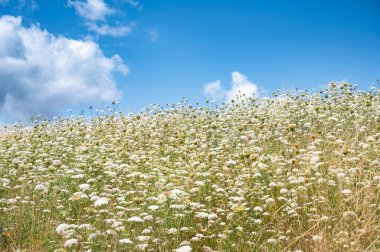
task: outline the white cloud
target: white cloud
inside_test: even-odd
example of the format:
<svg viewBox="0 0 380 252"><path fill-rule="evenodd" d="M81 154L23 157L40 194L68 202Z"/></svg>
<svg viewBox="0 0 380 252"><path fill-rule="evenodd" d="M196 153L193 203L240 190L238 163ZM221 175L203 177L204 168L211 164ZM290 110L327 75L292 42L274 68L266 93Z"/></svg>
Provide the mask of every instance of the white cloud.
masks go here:
<svg viewBox="0 0 380 252"><path fill-rule="evenodd" d="M106 17L115 15L119 13L119 11L115 9L111 8L102 0L92 0L78 1L68 0L68 6L73 7L78 15L82 17L85 21L85 25L87 26L88 30L94 32L98 35L103 36L108 36L119 37L124 36L133 31L134 25L133 23L126 25L110 26L107 22ZM132 3L136 4L135 2Z"/></svg>
<svg viewBox="0 0 380 252"><path fill-rule="evenodd" d="M221 82L222 81L218 80L217 81L205 84L204 89L204 93L205 95L210 97L214 100L219 100L225 98L226 94L226 91L222 89Z"/></svg>
<svg viewBox="0 0 380 252"><path fill-rule="evenodd" d="M18 11L29 12L33 12L39 9L39 6L36 0L12 0L12 6L13 9L17 9ZM0 0L0 6L6 6L10 4L11 2L10 0Z"/></svg>
<svg viewBox="0 0 380 252"><path fill-rule="evenodd" d="M250 82L246 76L236 71L234 72L233 72L231 76L232 78L232 85L231 89L227 91L227 99L229 100L236 99L237 96L241 94L245 94L247 98L254 97L257 93L257 87L254 83Z"/></svg>
<svg viewBox="0 0 380 252"><path fill-rule="evenodd" d="M82 17L87 20L94 21L104 21L106 16L109 15L115 14L116 11L113 9L108 7L106 3L102 0L86 0L85 2L79 1L73 1L69 0L68 2L68 6L70 7L74 7L78 15Z"/></svg>
<svg viewBox="0 0 380 252"><path fill-rule="evenodd" d="M122 0L125 2L133 6L134 7L139 7L140 6L140 2L135 0Z"/></svg>
<svg viewBox="0 0 380 252"><path fill-rule="evenodd" d="M106 24L101 25L99 26L95 23L88 23L88 25L87 25L89 30L94 32L99 35L103 36L110 35L108 36L119 37L124 36L131 32L132 32L134 26L133 24L127 25L117 26L113 27Z"/></svg>
<svg viewBox="0 0 380 252"><path fill-rule="evenodd" d="M205 95L210 97L216 100L225 100L230 101L244 94L246 98L254 97L258 95L258 90L257 85L249 81L247 77L236 71L231 74L232 81L231 83L232 85L230 89L226 90L221 86L221 81L219 80L206 84L203 91Z"/></svg>
<svg viewBox="0 0 380 252"><path fill-rule="evenodd" d="M116 71L125 74L129 71L127 66L123 64L122 59L117 55L110 57L104 56L98 45L94 42L69 39L61 36L57 37L34 25L28 28L22 26L22 17L6 16L1 16L0 21L0 112L5 113L13 119L24 119L35 112L47 116L51 116L64 107L71 106L85 102L90 103L102 101L109 101L120 98L122 94L116 87L113 75Z"/></svg>
<svg viewBox="0 0 380 252"><path fill-rule="evenodd" d="M39 9L39 6L36 0L18 0L18 9L21 10L23 9L28 11L33 12Z"/></svg>

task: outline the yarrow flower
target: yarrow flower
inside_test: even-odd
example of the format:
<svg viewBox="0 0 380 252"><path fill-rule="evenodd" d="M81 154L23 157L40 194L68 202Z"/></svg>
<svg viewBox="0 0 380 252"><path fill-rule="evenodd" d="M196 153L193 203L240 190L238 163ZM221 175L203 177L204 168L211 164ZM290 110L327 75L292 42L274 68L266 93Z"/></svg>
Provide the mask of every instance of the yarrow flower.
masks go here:
<svg viewBox="0 0 380 252"><path fill-rule="evenodd" d="M263 212L263 208L259 206L256 206L256 208L255 206L253 210L258 213L259 213Z"/></svg>
<svg viewBox="0 0 380 252"><path fill-rule="evenodd" d="M125 238L118 241L120 242L118 243L123 244L133 244L133 242L129 239Z"/></svg>
<svg viewBox="0 0 380 252"><path fill-rule="evenodd" d="M348 189L345 189L341 191L343 195L347 196L351 195L352 191Z"/></svg>
<svg viewBox="0 0 380 252"><path fill-rule="evenodd" d="M139 217L133 216L135 217L128 218L128 222L135 222L139 223L140 222L144 222L144 220Z"/></svg>
<svg viewBox="0 0 380 252"><path fill-rule="evenodd" d="M176 249L176 252L191 252L192 250L192 248L190 246L186 245L187 246L183 246Z"/></svg>
<svg viewBox="0 0 380 252"><path fill-rule="evenodd" d="M42 184L38 184L40 185L35 186L34 190L40 191L44 191L48 189L46 185Z"/></svg>
<svg viewBox="0 0 380 252"><path fill-rule="evenodd" d="M80 190L85 191L89 190L90 189L90 185L88 184L81 184L79 187Z"/></svg>
<svg viewBox="0 0 380 252"><path fill-rule="evenodd" d="M62 234L68 227L69 229L69 225L65 223L60 224L55 230L57 234Z"/></svg>
<svg viewBox="0 0 380 252"><path fill-rule="evenodd" d="M109 199L104 197L100 197L102 198L98 198L94 203L94 206L97 207L101 206L106 205L109 203Z"/></svg>
<svg viewBox="0 0 380 252"><path fill-rule="evenodd" d="M149 210L154 211L158 209L160 207L156 205L152 205L148 207Z"/></svg>
<svg viewBox="0 0 380 252"><path fill-rule="evenodd" d="M322 240L322 236L318 235L313 235L312 238L312 240L316 242L320 242Z"/></svg>
<svg viewBox="0 0 380 252"><path fill-rule="evenodd" d="M207 219L209 215L210 214L208 214L204 212L198 212L195 214L195 218L200 219Z"/></svg>
<svg viewBox="0 0 380 252"><path fill-rule="evenodd" d="M71 239L67 240L64 244L64 247L69 247L69 248L74 245L78 244L78 240L76 239Z"/></svg>

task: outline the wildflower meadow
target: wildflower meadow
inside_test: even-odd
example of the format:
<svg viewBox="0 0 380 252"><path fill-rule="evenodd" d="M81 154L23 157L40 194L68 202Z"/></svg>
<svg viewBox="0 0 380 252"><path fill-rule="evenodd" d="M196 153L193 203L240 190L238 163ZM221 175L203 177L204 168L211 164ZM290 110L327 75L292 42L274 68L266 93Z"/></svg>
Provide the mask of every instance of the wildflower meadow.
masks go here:
<svg viewBox="0 0 380 252"><path fill-rule="evenodd" d="M38 121L31 126L19 125L6 129L0 136L0 251L175 251L179 252L208 251L380 251L380 92L376 86L367 91L358 91L355 86L347 83L333 83L330 87L317 92L293 91L267 98L247 98L243 95L225 104L208 103L204 105L191 105L186 101L165 106L153 105L138 114L122 114L111 109L106 113L90 117L81 116Z"/></svg>

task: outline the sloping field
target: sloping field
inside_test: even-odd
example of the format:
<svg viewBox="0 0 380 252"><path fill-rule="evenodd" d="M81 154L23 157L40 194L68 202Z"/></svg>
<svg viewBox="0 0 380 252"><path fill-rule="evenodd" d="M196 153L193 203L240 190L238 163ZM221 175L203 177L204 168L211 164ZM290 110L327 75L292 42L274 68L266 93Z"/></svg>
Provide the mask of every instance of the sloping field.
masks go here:
<svg viewBox="0 0 380 252"><path fill-rule="evenodd" d="M8 135L0 139L0 250L11 251L19 249L27 251L213 251L380 251L380 100L378 90L357 92L347 83L313 94L299 92L270 99L244 100L220 107L194 107L181 103L167 109L152 107L149 112L134 116L103 116L91 119L74 119L40 123L30 130Z"/></svg>

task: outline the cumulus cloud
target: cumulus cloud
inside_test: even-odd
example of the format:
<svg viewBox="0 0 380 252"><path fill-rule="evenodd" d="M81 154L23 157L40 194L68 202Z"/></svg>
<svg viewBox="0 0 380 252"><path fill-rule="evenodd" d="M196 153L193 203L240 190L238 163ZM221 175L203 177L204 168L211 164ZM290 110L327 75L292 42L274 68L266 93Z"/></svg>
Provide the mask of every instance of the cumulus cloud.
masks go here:
<svg viewBox="0 0 380 252"><path fill-rule="evenodd" d="M107 22L106 17L114 15L118 13L117 10L110 7L102 0L94 0L78 1L68 0L68 6L74 8L77 14L83 18L87 27L89 31L95 32L97 35L104 36L112 36L117 37L124 36L128 34L132 31L134 26L133 23L128 25L124 25L110 26Z"/></svg>
<svg viewBox="0 0 380 252"><path fill-rule="evenodd" d="M232 85L231 89L227 92L227 99L230 100L234 99L240 94L238 93L245 94L247 98L255 96L257 93L257 87L254 83L250 82L246 76L238 72L233 72L231 76L232 76Z"/></svg>
<svg viewBox="0 0 380 252"><path fill-rule="evenodd" d="M225 98L226 94L226 91L222 89L221 82L220 80L216 80L218 81L207 83L204 87L204 93L205 95L210 97L215 100L219 100Z"/></svg>
<svg viewBox="0 0 380 252"><path fill-rule="evenodd" d="M98 101L109 101L120 98L122 94L118 89L113 78L115 72L126 74L128 69L119 56L106 57L97 44L91 41L85 41L69 39L61 36L55 36L35 25L28 27L23 27L21 17L7 16L0 16L0 23L0 111L15 119L24 119L35 112L47 116L51 116L64 107L82 103L92 103Z"/></svg>
<svg viewBox="0 0 380 252"><path fill-rule="evenodd" d="M125 35L129 33L133 30L133 24L113 27L106 24L100 25L100 26L95 23L89 23L88 25L88 29L91 31L95 32L96 34L104 36L107 35L115 37L120 37Z"/></svg>
<svg viewBox="0 0 380 252"><path fill-rule="evenodd" d="M117 12L113 9L108 7L106 3L102 0L88 0L84 2L80 1L73 1L69 0L68 2L68 6L70 7L74 7L78 15L79 15L87 20L96 21L102 20L103 21L107 15L111 15Z"/></svg>
<svg viewBox="0 0 380 252"><path fill-rule="evenodd" d="M231 74L232 83L231 81L231 88L227 90L222 87L220 79L214 82L205 84L204 89L204 94L209 97L215 100L225 100L230 101L237 98L240 95L244 94L246 98L257 96L258 90L257 85L248 80L247 76L246 76L236 71Z"/></svg>

